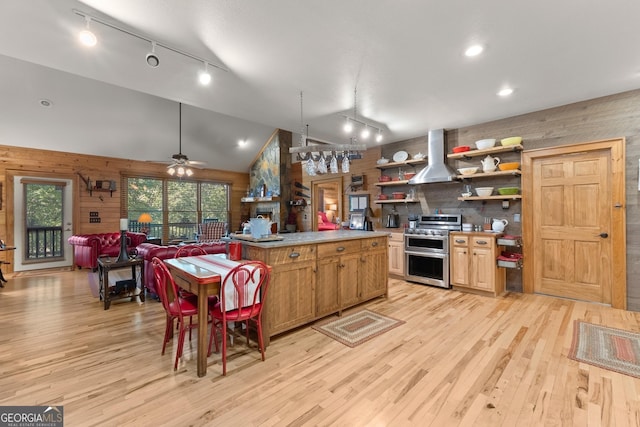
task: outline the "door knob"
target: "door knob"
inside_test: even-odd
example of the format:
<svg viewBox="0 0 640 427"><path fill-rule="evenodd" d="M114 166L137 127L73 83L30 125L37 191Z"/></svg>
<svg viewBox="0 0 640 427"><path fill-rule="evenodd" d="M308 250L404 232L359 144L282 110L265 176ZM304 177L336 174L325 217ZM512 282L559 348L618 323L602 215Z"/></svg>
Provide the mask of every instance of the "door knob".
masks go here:
<svg viewBox="0 0 640 427"><path fill-rule="evenodd" d="M603 232L599 234L599 237L603 238L607 238L608 237L608 233L604 232Z"/></svg>

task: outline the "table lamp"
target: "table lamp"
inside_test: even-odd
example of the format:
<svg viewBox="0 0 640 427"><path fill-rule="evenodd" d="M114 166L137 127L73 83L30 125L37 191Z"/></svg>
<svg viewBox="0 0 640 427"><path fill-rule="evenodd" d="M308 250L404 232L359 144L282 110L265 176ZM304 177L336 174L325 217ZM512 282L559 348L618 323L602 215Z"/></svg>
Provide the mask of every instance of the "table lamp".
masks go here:
<svg viewBox="0 0 640 427"><path fill-rule="evenodd" d="M150 223L152 222L152 218L150 214L148 213L142 213L138 218L138 223L141 224L140 232L144 233L144 234L148 235L150 231Z"/></svg>
<svg viewBox="0 0 640 427"><path fill-rule="evenodd" d="M125 262L129 260L127 249L127 239L126 232L128 228L128 219L123 217L120 221L120 229L121 233L120 240L120 252L118 257L117 262Z"/></svg>

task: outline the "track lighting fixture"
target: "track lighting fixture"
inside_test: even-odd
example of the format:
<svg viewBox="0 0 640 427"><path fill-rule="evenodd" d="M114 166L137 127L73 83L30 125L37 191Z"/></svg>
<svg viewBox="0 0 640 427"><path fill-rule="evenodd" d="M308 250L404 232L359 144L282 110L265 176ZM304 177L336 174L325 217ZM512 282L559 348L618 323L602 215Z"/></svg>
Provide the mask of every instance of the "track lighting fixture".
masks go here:
<svg viewBox="0 0 640 427"><path fill-rule="evenodd" d="M79 39L82 44L89 47L94 47L97 43L97 39L94 33L90 29L90 23L91 19L89 16L85 16L85 29L79 33Z"/></svg>
<svg viewBox="0 0 640 427"><path fill-rule="evenodd" d="M383 138L381 129L364 122L357 119L357 87L354 91L354 106L353 117L347 116L348 115L342 116L345 118L345 122L343 126L344 131L349 134L354 130L353 122L362 125L362 129L360 135L361 138L365 140L369 138L372 130L377 131L376 138L376 142L381 142Z"/></svg>
<svg viewBox="0 0 640 427"><path fill-rule="evenodd" d="M204 70L199 75L199 81L202 85L206 85L210 84L212 78L211 75L208 70L208 66L207 62L204 62Z"/></svg>
<svg viewBox="0 0 640 427"><path fill-rule="evenodd" d="M204 64L204 71L199 73L199 81L204 85L210 84L212 77L208 70L208 66L210 65L220 70L227 72L227 69L208 60L197 56L185 51L160 42L154 41L149 37L121 27L117 25L87 14L77 9L73 9L74 13L84 18L86 22L86 26L84 30L80 32L79 36L82 43L88 46L94 46L97 42L95 35L89 29L89 23L92 21L134 37L143 40L152 44L152 51L146 55L146 61L149 66L154 68L159 65L159 58L155 51L156 45L173 52Z"/></svg>
<svg viewBox="0 0 640 427"><path fill-rule="evenodd" d="M151 52L146 55L146 61L149 66L153 68L154 68L158 66L160 61L158 56L155 53L156 42L152 41L151 44L152 47Z"/></svg>

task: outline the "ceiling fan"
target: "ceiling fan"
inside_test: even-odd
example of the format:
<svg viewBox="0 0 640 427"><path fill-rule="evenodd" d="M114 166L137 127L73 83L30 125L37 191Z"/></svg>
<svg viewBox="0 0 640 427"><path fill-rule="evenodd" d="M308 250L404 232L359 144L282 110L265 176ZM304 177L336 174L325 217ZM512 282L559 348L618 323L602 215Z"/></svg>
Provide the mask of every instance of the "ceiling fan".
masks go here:
<svg viewBox="0 0 640 427"><path fill-rule="evenodd" d="M182 103L179 103L179 152L171 156L171 160L169 166L167 166L167 171L170 175L174 175L179 177L186 176L188 177L193 175L192 167L198 168L206 165L206 162L189 160L189 159L186 155L182 153L181 148L182 143L181 138L182 134L181 130L182 120L181 118L182 114Z"/></svg>

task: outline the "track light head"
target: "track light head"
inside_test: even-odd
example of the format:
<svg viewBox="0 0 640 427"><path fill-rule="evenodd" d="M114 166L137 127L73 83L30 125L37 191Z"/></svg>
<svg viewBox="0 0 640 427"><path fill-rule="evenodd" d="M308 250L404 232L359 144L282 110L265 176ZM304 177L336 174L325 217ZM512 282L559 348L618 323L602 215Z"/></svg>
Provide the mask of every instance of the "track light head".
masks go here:
<svg viewBox="0 0 640 427"><path fill-rule="evenodd" d="M210 84L212 78L211 75L208 70L208 66L207 62L204 62L205 67L203 71L199 74L199 81L202 85L206 85Z"/></svg>
<svg viewBox="0 0 640 427"><path fill-rule="evenodd" d="M156 43L152 41L151 44L152 44L152 48L151 52L146 55L146 61L147 63L150 67L155 68L158 66L160 62L159 58L155 53L155 49Z"/></svg>
<svg viewBox="0 0 640 427"><path fill-rule="evenodd" d="M91 47L95 46L97 43L97 39L94 33L90 29L90 24L91 18L85 15L85 20L86 24L85 29L80 32L78 36L81 43L86 46Z"/></svg>

